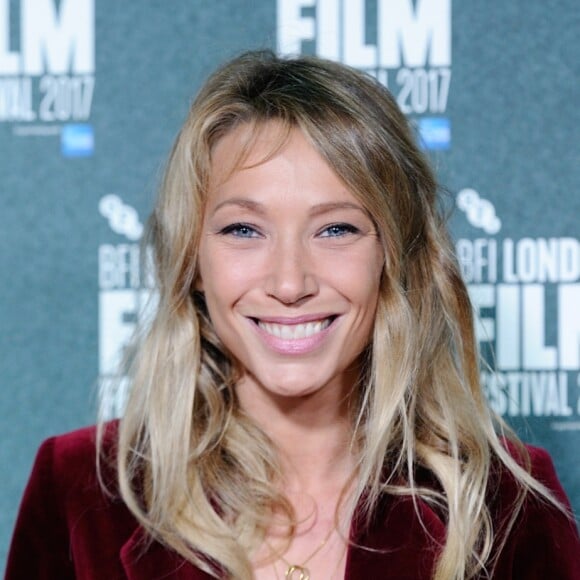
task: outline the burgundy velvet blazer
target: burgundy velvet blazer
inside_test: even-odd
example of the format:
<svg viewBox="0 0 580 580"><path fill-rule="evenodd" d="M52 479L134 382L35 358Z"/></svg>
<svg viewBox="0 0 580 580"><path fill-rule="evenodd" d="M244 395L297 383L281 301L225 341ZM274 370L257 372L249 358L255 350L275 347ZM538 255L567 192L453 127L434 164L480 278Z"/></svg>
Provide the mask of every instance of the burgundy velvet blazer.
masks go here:
<svg viewBox="0 0 580 580"><path fill-rule="evenodd" d="M22 501L9 555L6 580L66 580L71 579L112 580L119 579L142 580L171 579L208 580L209 576L157 542L144 543L145 534L121 500L104 494L96 478L95 463L95 428L88 428L46 440L40 448ZM444 540L445 528L441 518L426 504L418 502L425 528L420 523L410 499L385 497L369 529L358 529L354 523L351 535L358 543L381 551L369 551L354 547L347 550L346 580L427 579L431 577L438 546ZM497 561L494 578L532 580L580 580L580 543L575 525L558 511L530 497ZM508 474L496 474L490 504L495 525L503 521L512 504L517 489ZM549 456L542 450L530 447L534 475L548 486L563 503L568 503ZM110 430L104 446L114 449L115 425ZM104 477L114 483L114 470L105 470Z"/></svg>

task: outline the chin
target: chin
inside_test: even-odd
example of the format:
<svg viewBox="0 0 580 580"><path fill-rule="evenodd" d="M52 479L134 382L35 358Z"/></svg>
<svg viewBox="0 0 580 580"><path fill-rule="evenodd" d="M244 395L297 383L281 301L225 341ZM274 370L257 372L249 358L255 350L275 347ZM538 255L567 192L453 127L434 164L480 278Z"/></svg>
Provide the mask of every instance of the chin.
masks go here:
<svg viewBox="0 0 580 580"><path fill-rule="evenodd" d="M283 373L278 372L271 374L262 374L255 377L263 390L279 397L296 398L300 398L310 396L320 391L330 384L336 381L336 377L330 376L316 376L314 372L310 368L310 372L292 372L290 369Z"/></svg>
<svg viewBox="0 0 580 580"><path fill-rule="evenodd" d="M307 381L303 378L289 379L286 377L280 380L270 379L267 382L261 383L266 391L271 393L277 396L290 398L294 397L298 398L310 395L320 390L321 386L316 383L313 384L312 377Z"/></svg>
<svg viewBox="0 0 580 580"><path fill-rule="evenodd" d="M301 398L308 397L320 391L321 387L317 386L311 386L305 389L303 383L300 385L282 385L275 389L268 389L277 395L277 396L289 399L297 399Z"/></svg>

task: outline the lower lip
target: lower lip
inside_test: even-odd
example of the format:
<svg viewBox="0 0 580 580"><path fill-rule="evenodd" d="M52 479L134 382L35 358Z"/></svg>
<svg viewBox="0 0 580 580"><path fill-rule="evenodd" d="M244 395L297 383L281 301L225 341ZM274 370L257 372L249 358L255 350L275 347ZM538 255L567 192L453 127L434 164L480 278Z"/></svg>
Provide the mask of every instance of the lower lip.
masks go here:
<svg viewBox="0 0 580 580"><path fill-rule="evenodd" d="M274 336L263 329L253 320L249 321L263 342L272 350L278 353L288 355L298 355L307 354L316 350L322 345L328 336L336 326L338 318L335 318L325 329L311 336L297 339L285 339Z"/></svg>

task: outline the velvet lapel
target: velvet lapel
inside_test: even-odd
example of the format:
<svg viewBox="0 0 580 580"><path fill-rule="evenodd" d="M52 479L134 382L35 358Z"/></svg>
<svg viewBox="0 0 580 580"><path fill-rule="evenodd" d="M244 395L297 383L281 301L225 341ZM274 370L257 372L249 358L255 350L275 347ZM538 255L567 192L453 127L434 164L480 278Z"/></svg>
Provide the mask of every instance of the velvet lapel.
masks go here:
<svg viewBox="0 0 580 580"><path fill-rule="evenodd" d="M364 578L407 580L431 577L435 558L445 538L445 527L439 517L423 502L418 500L417 505L422 521L417 516L412 500L408 498L396 498L387 496L382 502L367 531L360 522L353 522L351 533L352 545L348 548L345 580L360 580ZM145 531L138 526L120 550L121 560L128 580L160 580L164 579L187 580L213 580L208 575L156 541L147 543Z"/></svg>
<svg viewBox="0 0 580 580"><path fill-rule="evenodd" d="M155 541L147 543L145 531L139 526L122 547L120 553L122 564L128 580L160 580L164 579L179 580L215 580L207 574L191 564L172 551L167 549L161 544Z"/></svg>
<svg viewBox="0 0 580 580"><path fill-rule="evenodd" d="M369 528L365 532L362 525L355 520L351 533L352 544L347 555L345 580L359 580L363 578L374 578L404 580L432 577L432 573L435 559L445 539L445 525L429 506L420 500L416 501L420 517L419 519L411 498L387 497L383 499L380 507L373 519Z"/></svg>

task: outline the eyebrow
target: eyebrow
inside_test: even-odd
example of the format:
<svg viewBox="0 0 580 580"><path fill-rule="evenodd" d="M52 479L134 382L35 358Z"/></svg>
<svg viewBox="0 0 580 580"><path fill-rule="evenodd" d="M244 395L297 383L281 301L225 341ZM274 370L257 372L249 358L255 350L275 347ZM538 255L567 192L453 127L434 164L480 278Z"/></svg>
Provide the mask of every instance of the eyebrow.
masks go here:
<svg viewBox="0 0 580 580"><path fill-rule="evenodd" d="M334 210L347 209L352 209L357 210L363 212L366 216L368 213L366 209L359 204L352 202L328 202L324 203L316 204L311 210L312 215L318 215L326 213Z"/></svg>
<svg viewBox="0 0 580 580"><path fill-rule="evenodd" d="M212 213L214 214L223 207L231 205L240 207L246 209L250 210L261 215L266 215L266 210L263 204L246 198L235 198L227 199L217 204Z"/></svg>
<svg viewBox="0 0 580 580"><path fill-rule="evenodd" d="M223 201L216 205L212 213L214 214L222 208L231 205L247 209L261 215L265 215L267 212L265 206L259 202L245 198L236 197ZM361 212L368 216L367 210L360 205L352 202L344 201L346 202L326 202L314 205L309 212L313 215L319 215L336 210L345 209L356 210Z"/></svg>

